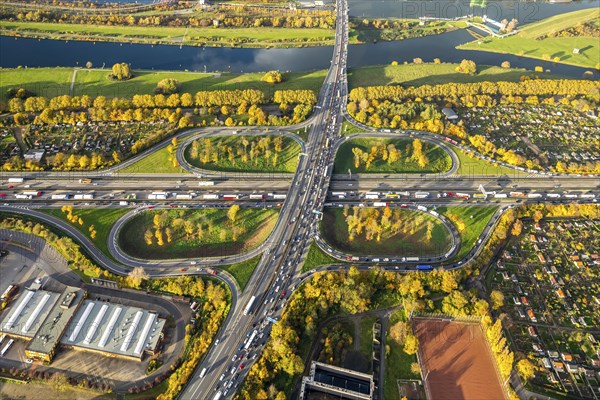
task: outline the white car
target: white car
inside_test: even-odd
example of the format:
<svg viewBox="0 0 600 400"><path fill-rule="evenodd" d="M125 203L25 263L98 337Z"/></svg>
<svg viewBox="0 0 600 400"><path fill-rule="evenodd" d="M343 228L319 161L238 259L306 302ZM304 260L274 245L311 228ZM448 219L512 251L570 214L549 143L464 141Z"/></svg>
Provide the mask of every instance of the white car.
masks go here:
<svg viewBox="0 0 600 400"><path fill-rule="evenodd" d="M25 363L30 364L32 364L33 360L29 358L25 360Z"/></svg>

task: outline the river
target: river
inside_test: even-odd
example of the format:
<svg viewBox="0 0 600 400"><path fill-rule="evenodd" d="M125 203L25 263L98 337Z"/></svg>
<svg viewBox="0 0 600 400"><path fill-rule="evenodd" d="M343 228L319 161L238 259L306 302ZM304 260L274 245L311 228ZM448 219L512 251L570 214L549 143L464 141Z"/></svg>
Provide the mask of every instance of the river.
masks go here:
<svg viewBox="0 0 600 400"><path fill-rule="evenodd" d="M75 41L62 41L4 37L0 38L0 49L4 56L0 58L0 67L9 68L20 66L35 67L82 66L90 60L95 67L110 66L117 62L127 62L137 69L249 72L264 71L276 69L283 71L305 71L329 68L333 47L318 47L279 49L204 48L187 46L155 45ZM474 60L477 64L498 65L503 61L510 61L512 66L532 69L539 65L558 74L580 77L586 69L528 58L485 52L460 50L454 49L458 45L474 39L464 29L438 35L393 42L383 42L349 46L348 67L353 67L409 61L417 57L429 62L438 57L443 62L459 62L465 58ZM405 2L397 1L366 1L350 0L351 14L360 15L369 9L369 16L388 15L411 17L419 15L406 15L408 10L418 6L420 15L452 16L448 14L426 13L426 7L449 11L452 5L469 7L469 3L442 1ZM506 12L532 5L538 7L537 17L544 18L551 15L586 7L593 7L597 2L588 1L584 2L553 4L508 2L494 2L495 6Z"/></svg>

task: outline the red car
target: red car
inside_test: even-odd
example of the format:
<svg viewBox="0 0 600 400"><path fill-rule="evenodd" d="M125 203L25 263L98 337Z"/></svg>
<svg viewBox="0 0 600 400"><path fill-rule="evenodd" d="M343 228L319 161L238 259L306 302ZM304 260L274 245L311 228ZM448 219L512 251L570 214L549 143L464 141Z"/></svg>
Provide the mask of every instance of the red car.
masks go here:
<svg viewBox="0 0 600 400"><path fill-rule="evenodd" d="M185 272L186 270L186 268L181 268L180 270L181 272Z"/></svg>
<svg viewBox="0 0 600 400"><path fill-rule="evenodd" d="M239 367L241 371L243 369L245 365L243 363L242 364L241 363Z"/></svg>
<svg viewBox="0 0 600 400"><path fill-rule="evenodd" d="M406 204L401 204L401 208L408 208L408 205Z"/></svg>
<svg viewBox="0 0 600 400"><path fill-rule="evenodd" d="M149 206L146 208L151 209L155 208L153 207L155 206Z"/></svg>

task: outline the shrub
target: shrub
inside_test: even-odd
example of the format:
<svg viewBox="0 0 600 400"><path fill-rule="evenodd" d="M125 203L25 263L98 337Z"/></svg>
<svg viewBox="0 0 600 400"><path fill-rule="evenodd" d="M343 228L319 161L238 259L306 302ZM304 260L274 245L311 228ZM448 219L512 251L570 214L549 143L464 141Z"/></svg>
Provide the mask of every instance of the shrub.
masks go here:
<svg viewBox="0 0 600 400"><path fill-rule="evenodd" d="M265 82L274 84L283 82L285 79L282 73L278 71L270 71L266 73L265 73L261 79L261 80Z"/></svg>
<svg viewBox="0 0 600 400"><path fill-rule="evenodd" d="M127 80L132 78L132 74L131 72L130 65L125 63L117 63L112 66L112 74L108 76L110 79L122 81Z"/></svg>
<svg viewBox="0 0 600 400"><path fill-rule="evenodd" d="M171 95L170 94L178 93L180 89L180 84L178 80L171 78L167 78L159 81L154 91L157 94Z"/></svg>
<svg viewBox="0 0 600 400"><path fill-rule="evenodd" d="M457 72L466 74L473 75L476 73L477 67L475 62L471 60L469 60L463 59L459 65L456 69Z"/></svg>
<svg viewBox="0 0 600 400"><path fill-rule="evenodd" d="M501 65L501 67L507 69L511 67L511 65L509 61L503 61Z"/></svg>

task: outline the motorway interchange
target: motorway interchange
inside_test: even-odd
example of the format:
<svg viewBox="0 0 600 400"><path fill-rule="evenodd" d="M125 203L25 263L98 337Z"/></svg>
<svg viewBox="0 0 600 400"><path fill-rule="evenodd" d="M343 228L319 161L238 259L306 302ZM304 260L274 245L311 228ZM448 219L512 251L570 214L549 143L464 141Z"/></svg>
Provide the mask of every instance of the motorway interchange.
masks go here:
<svg viewBox="0 0 600 400"><path fill-rule="evenodd" d="M295 176L282 174L265 179L252 173L242 178L219 173L204 173L200 178L187 174L168 176L120 176L111 170L89 182L90 173L78 174L84 182L73 176L65 179L57 174L23 173L24 181L18 181L17 175L8 175L14 179L9 191L3 190L1 210L31 215L64 230L75 237L100 265L123 276L134 266L144 265L150 276L171 276L183 273L203 275L210 273L204 266L239 262L240 256L219 259L181 260L154 262L132 259L119 252L115 237L118 227L111 232L108 248L121 265L105 256L83 235L66 223L35 210L39 207L72 204L79 206L135 207L128 215L155 207L227 207L235 202L244 207L281 207L279 219L268 240L244 258L262 254L259 264L242 293L228 274L217 275L233 290L231 310L212 346L181 394L182 400L231 398L242 382L247 371L260 354L269 336L271 325L277 321L286 301L297 286L315 272L300 273L301 264L312 237L323 250L340 260L358 262L361 269L371 268L374 263L381 263L386 270L406 272L441 263L452 258L458 249L460 237L452 231L452 248L448 253L415 260L401 257L355 257L336 251L318 237L318 224L324 207L342 207L347 204L356 206L413 208L436 217L434 206L446 204L486 204L497 201L502 205L485 228L475 246L464 259L445 264L444 268L460 268L463 263L477 256L503 211L517 204L549 201L557 203L594 202L600 197L598 178L555 176L490 178L474 176L465 179L443 174L437 177L354 177L332 176L335 151L344 140L339 136L347 98L346 62L348 33L347 2L338 0L336 38L331 66L323 84L314 113L310 120L308 139L303 145ZM38 179L35 188L25 188L29 179ZM144 185L150 189L140 189L140 179L148 180ZM179 137L192 137L188 131Z"/></svg>

